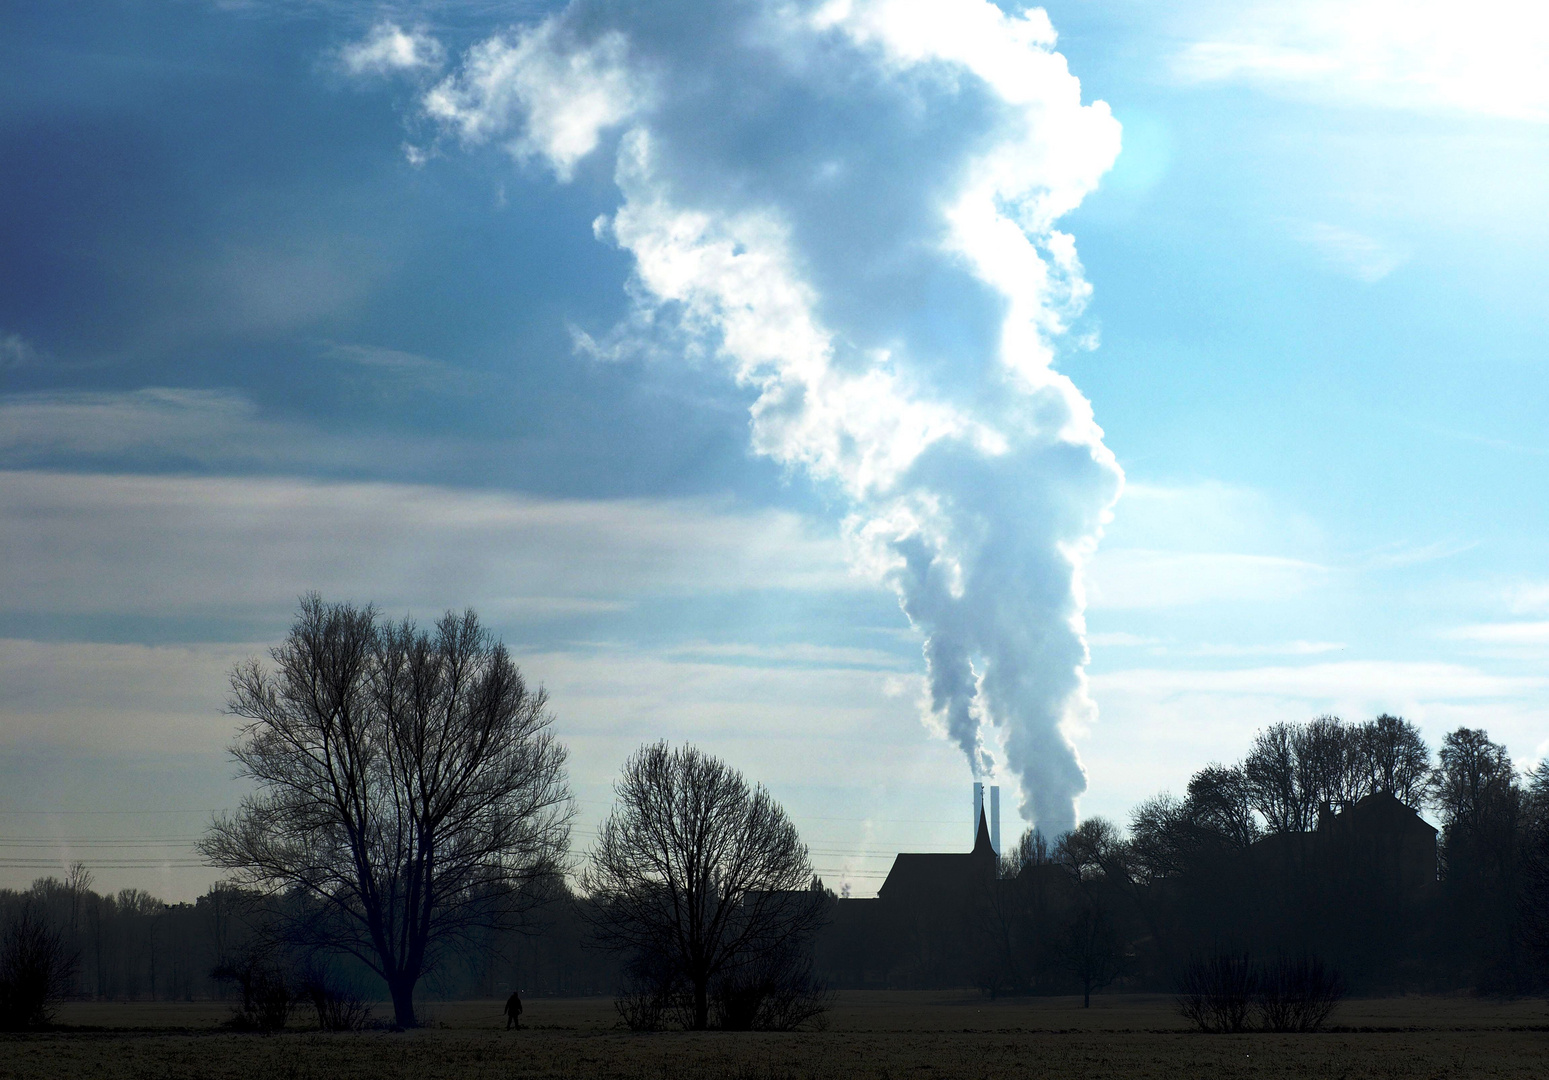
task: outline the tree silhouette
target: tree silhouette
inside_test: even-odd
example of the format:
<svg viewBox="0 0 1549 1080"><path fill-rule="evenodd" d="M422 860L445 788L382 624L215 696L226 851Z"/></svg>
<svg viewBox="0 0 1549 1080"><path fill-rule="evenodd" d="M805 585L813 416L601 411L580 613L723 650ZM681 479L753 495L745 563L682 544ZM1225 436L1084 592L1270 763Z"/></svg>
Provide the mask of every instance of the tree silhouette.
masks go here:
<svg viewBox="0 0 1549 1080"><path fill-rule="evenodd" d="M373 609L326 603L310 593L284 643L272 650L273 671L254 659L232 671L229 711L249 720L231 753L258 789L235 814L216 820L200 847L211 864L234 872L240 882L291 900L277 908L288 929L312 946L341 950L361 959L387 983L399 1027L415 1024L413 989L442 948L519 910L531 898L523 888L553 871L566 850L570 804L562 748L554 739L544 691L530 689L502 644L490 639L473 612L447 613L428 634L411 623L385 624Z"/></svg>
<svg viewBox="0 0 1549 1080"><path fill-rule="evenodd" d="M753 977L774 979L785 987L802 976L804 950L826 913L828 894L809 887L814 877L806 848L782 809L762 786L750 787L738 771L690 746L674 749L661 742L643 747L625 763L615 787L617 802L602 828L582 881L597 903L596 929L602 944L629 953L636 976L649 984L643 992L661 998L682 997L688 1026L699 1030L710 1026L712 989L719 984L743 996Z"/></svg>

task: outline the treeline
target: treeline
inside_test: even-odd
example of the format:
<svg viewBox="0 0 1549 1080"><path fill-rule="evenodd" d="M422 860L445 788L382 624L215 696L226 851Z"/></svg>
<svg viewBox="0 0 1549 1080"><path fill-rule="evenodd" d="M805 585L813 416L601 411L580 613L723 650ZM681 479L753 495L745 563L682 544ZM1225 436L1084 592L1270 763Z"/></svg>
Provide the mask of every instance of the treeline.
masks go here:
<svg viewBox="0 0 1549 1080"><path fill-rule="evenodd" d="M239 976L260 958L271 963L299 995L306 980L317 976L313 957L276 955L275 901L229 885L217 885L192 903L167 903L138 888L105 895L94 891L90 869L78 864L64 877L43 877L26 890L0 890L0 928L16 926L28 917L56 934L66 955L73 959L63 996L79 1000L240 1000L243 990ZM469 948L449 957L431 973L426 988L429 997L445 999L505 996L513 985L539 997L613 993L619 982L619 963L610 953L586 948L586 903L558 876L534 886L545 894L520 925L484 929ZM380 997L379 979L361 965L336 956L329 960L327 975L332 983L371 998Z"/></svg>
<svg viewBox="0 0 1549 1080"><path fill-rule="evenodd" d="M1413 724L1385 715L1361 725L1324 717L1302 724L1278 724L1261 732L1239 764L1211 764L1194 774L1182 795L1160 794L1134 809L1126 830L1097 817L1051 843L1032 831L1002 858L996 883L985 891L962 945L977 967L976 982L993 990L1089 989L1116 981L1170 991L1200 958L1239 955L1320 958L1360 992L1473 988L1483 992L1514 993L1549 989L1549 762L1526 774L1516 770L1506 749L1480 730L1460 728L1447 736L1434 756ZM1417 816L1428 809L1441 824L1439 836Z"/></svg>
<svg viewBox="0 0 1549 1080"><path fill-rule="evenodd" d="M424 972L428 998L500 997L516 986L529 995L621 994L642 1027L676 1015L688 1026L785 1025L769 1010L789 992L789 1017L822 1000L822 986L979 986L992 993L1091 993L1111 985L1174 992L1202 962L1250 956L1258 964L1320 963L1356 992L1457 989L1512 993L1549 989L1549 762L1523 774L1484 731L1460 727L1433 753L1412 723L1383 715L1360 725L1329 717L1262 730L1240 763L1206 765L1179 795L1161 794L1138 805L1125 827L1097 817L1052 840L1032 830L1001 856L948 856L962 881L925 881L906 898L842 901L802 885L811 869L792 826L764 793L697 751L647 747L625 766L610 838L589 856L580 893L557 868L521 883L519 901L501 904L508 916L473 922ZM193 903L167 904L137 889L98 894L85 866L22 891L0 891L0 927L46 926L69 961L63 993L76 998L161 1000L228 999L239 1007L262 981L285 985L296 1001L321 991L380 999L384 980L357 956L296 929L316 926L318 900L301 889L260 891L221 884ZM766 824L722 843L728 852L780 845L783 874L673 900L677 877L641 868L701 859L695 852L648 852L641 837L701 831L659 829L661 818L714 800L674 794L693 783L752 810L715 818ZM658 944L682 936L665 914L690 901L705 908L743 952L719 967L702 965L699 945L678 957ZM802 943L799 951L762 946L757 913L768 906L778 938ZM1439 833L1417 815L1423 809L1441 824Z"/></svg>

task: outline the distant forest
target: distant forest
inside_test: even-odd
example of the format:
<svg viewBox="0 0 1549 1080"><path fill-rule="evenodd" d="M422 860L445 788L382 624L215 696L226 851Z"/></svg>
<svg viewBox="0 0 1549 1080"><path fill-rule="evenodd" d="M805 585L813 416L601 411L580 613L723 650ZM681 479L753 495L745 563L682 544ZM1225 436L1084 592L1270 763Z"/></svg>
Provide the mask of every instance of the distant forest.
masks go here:
<svg viewBox="0 0 1549 1080"><path fill-rule="evenodd" d="M876 899L842 900L823 889L828 914L813 951L817 974L831 986L916 987L977 986L990 993L1081 993L1112 986L1173 991L1185 966L1206 956L1313 957L1337 970L1354 993L1468 988L1496 994L1549 990L1549 762L1523 774L1484 732L1460 727L1433 754L1412 724L1385 715L1362 725L1326 718L1262 730L1242 763L1208 765L1195 774L1182 794L1160 794L1135 808L1126 827L1095 817L1059 838L1030 831L997 857L984 836L976 853L938 856L906 874L904 857ZM11 926L24 910L47 921L78 959L68 993L87 998L180 1000L235 997L245 954L272 941L263 924L274 908L239 888L220 884L193 903L167 904L136 888L105 896L94 889L90 867L78 866L63 877L43 877L25 891L0 890L0 921ZM591 946L588 900L555 873L529 885L538 903L518 925L486 930L430 973L422 991L430 998L497 997L515 986L535 996L615 993L623 975L617 955ZM328 977L368 997L381 994L367 969L333 959ZM1439 832L1417 816L1431 811Z"/></svg>

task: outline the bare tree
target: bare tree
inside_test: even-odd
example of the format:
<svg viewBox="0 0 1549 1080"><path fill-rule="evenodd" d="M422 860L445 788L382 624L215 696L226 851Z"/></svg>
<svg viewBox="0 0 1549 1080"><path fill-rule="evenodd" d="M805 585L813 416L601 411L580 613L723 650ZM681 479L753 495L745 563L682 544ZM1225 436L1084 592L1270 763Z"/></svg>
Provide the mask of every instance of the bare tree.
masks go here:
<svg viewBox="0 0 1549 1080"><path fill-rule="evenodd" d="M21 1030L46 1027L52 1023L58 1003L69 987L78 966L78 956L67 946L59 932L48 924L40 911L27 901L0 937L0 1030Z"/></svg>
<svg viewBox="0 0 1549 1080"><path fill-rule="evenodd" d="M1243 765L1252 807L1262 816L1271 833L1306 832L1312 827L1315 808L1306 790L1298 766L1295 732L1291 724L1274 724L1258 734Z"/></svg>
<svg viewBox="0 0 1549 1080"><path fill-rule="evenodd" d="M1361 739L1359 729L1346 724L1337 716L1323 715L1296 729L1294 741L1303 787L1316 812L1325 809L1336 811L1352 804L1365 794L1360 748Z"/></svg>
<svg viewBox="0 0 1549 1080"><path fill-rule="evenodd" d="M1484 730L1460 728L1445 737L1438 756L1438 764L1429 779L1431 797L1442 818L1447 840L1485 832L1509 811L1514 817L1521 797L1518 780L1507 747L1491 741Z"/></svg>
<svg viewBox="0 0 1549 1080"><path fill-rule="evenodd" d="M807 849L782 809L762 786L750 787L738 771L690 746L673 749L663 741L642 747L626 762L615 787L617 801L600 834L581 883L597 903L595 927L602 944L630 954L635 973L651 981L656 994L683 996L686 1025L699 1030L710 1026L712 993L719 982L741 988L749 971L767 969L771 959L801 954L827 913L826 894L816 888Z"/></svg>
<svg viewBox="0 0 1549 1080"><path fill-rule="evenodd" d="M259 789L235 814L216 820L200 847L211 864L235 872L238 881L271 894L290 893L292 902L282 907L288 929L312 945L357 956L386 981L399 1027L414 1025L414 987L442 949L465 940L470 931L514 916L532 898L525 886L554 871L566 852L571 807L562 748L553 737L545 692L529 688L505 648L483 629L472 611L444 616L428 634L409 622L386 624L373 608L329 603L310 593L284 643L271 651L274 670L253 659L232 671L229 710L249 720L231 753Z"/></svg>
<svg viewBox="0 0 1549 1080"><path fill-rule="evenodd" d="M1190 779L1181 815L1186 831L1185 843L1192 851L1200 848L1242 850L1252 845L1262 834L1251 804L1249 782L1242 768L1211 763Z"/></svg>
<svg viewBox="0 0 1549 1080"><path fill-rule="evenodd" d="M1360 727L1360 758L1366 792L1387 792L1412 808L1418 808L1424 800L1431 767L1431 753L1418 729L1400 717L1383 714Z"/></svg>
<svg viewBox="0 0 1549 1080"><path fill-rule="evenodd" d="M1301 725L1281 723L1268 728L1258 734L1242 767L1251 808L1263 817L1270 833L1308 832L1317 824L1320 810L1337 810L1353 803L1367 792L1361 753L1362 733L1334 716L1323 716Z"/></svg>
<svg viewBox="0 0 1549 1080"><path fill-rule="evenodd" d="M1057 952L1065 967L1081 986L1083 995L1083 1008L1089 1008L1092 991L1104 988L1125 972L1128 962L1125 944L1102 906L1091 899L1083 897L1056 943Z"/></svg>
<svg viewBox="0 0 1549 1080"><path fill-rule="evenodd" d="M1529 776L1523 800L1524 812L1522 847L1522 888L1519 903L1525 941L1537 958L1540 981L1549 981L1549 760L1541 760Z"/></svg>

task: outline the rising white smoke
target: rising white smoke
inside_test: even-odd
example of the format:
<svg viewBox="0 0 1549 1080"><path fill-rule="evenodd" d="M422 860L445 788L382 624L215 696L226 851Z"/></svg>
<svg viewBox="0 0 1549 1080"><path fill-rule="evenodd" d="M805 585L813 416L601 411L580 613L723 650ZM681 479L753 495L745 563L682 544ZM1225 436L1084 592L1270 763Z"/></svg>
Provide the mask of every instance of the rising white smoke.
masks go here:
<svg viewBox="0 0 1549 1080"><path fill-rule="evenodd" d="M1023 795L1022 815L1050 834L1072 827L1085 776L1068 734L1094 716L1086 685L1082 574L1123 480L1084 396L1052 366L1061 340L1088 293L1071 237L1054 227L1091 190L1119 152L1119 126L1101 101L1084 106L1042 9L1010 16L986 0L872 0L652 3L577 0L555 15L476 45L422 103L447 134L470 144L498 140L520 159L544 162L562 183L592 154L611 154L621 204L594 232L634 256L633 316L600 341L579 335L582 346L607 354L649 346L716 357L757 394L750 425L755 449L843 493L851 508L844 525L857 566L891 584L925 641L930 712L965 753L976 776L997 772L986 724L996 725Z"/></svg>

